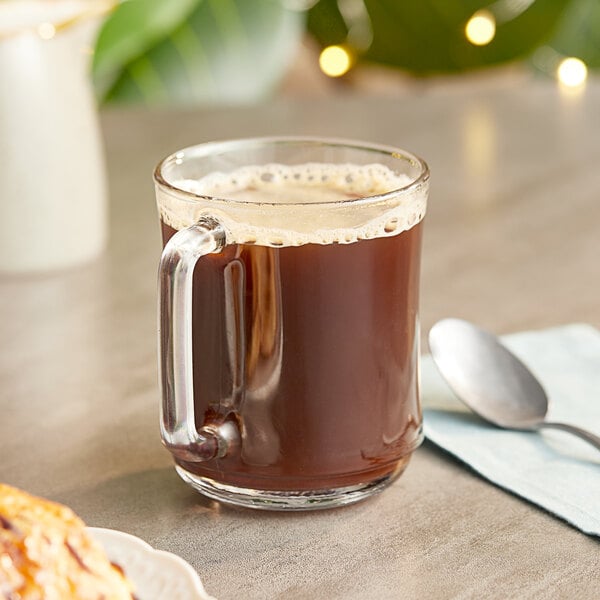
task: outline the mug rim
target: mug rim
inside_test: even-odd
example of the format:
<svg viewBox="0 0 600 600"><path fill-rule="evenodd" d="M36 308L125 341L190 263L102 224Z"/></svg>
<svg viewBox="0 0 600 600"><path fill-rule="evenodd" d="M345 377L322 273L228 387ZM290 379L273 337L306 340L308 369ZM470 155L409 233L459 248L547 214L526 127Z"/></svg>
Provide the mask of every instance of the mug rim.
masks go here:
<svg viewBox="0 0 600 600"><path fill-rule="evenodd" d="M273 207L282 205L276 202L259 202L195 193L181 188L168 181L163 172L166 167L191 155L195 158L202 157L209 157L217 151L225 151L243 147L254 147L297 144L302 145L327 146L378 152L392 158L407 160L419 168L419 175L406 185L378 194L346 199L309 203L314 207L339 207L345 205L355 205L377 203L408 194L418 189L429 181L430 173L427 163L416 154L390 145L366 142L342 138L314 136L261 136L255 137L210 141L185 147L163 158L154 169L153 176L155 183L163 192L177 196L179 200L194 203L201 201L227 205ZM306 206L306 202L286 202L285 207Z"/></svg>
<svg viewBox="0 0 600 600"><path fill-rule="evenodd" d="M74 13L65 17L51 19L37 19L32 23L21 25L16 25L0 31L0 42L18 37L24 35L32 35L46 42L52 39L57 35L92 18L104 17L116 8L119 0L80 0L72 4L80 4L79 10L74 11ZM43 3L45 11L51 9L59 3L59 0L47 0ZM40 31L40 26L47 25L52 27L49 37L44 37ZM20 4L22 8L27 8L27 3L13 0L10 2L4 2L6 8L10 9L9 4ZM40 1L30 0L29 4L40 4Z"/></svg>

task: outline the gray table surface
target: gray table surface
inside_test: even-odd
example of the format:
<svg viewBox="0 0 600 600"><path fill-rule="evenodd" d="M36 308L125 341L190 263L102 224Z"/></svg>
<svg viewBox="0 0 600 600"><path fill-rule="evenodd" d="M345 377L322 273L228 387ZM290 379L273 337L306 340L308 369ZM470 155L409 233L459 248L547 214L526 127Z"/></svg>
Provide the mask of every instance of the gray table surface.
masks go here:
<svg viewBox="0 0 600 600"><path fill-rule="evenodd" d="M58 274L0 279L0 480L70 505L91 525L122 529L187 559L200 573L208 592L222 600L268 598L386 599L395 598L599 598L600 548L597 539L587 537L563 522L493 486L426 442L417 452L405 475L383 494L353 507L309 514L267 514L223 507L198 495L179 480L159 439L156 373L155 276L160 247L151 180L152 167L164 155L186 145L211 139L274 134L321 134L376 141L403 146L425 157L431 165L432 185L424 248L421 319L424 333L439 317L464 316L498 333L557 325L578 320L600 326L600 85L592 81L583 97L563 97L551 82L526 82L516 85L452 86L395 99L355 97L279 102L250 108L180 111L113 110L103 113L111 197L111 240L106 254L90 265Z"/></svg>

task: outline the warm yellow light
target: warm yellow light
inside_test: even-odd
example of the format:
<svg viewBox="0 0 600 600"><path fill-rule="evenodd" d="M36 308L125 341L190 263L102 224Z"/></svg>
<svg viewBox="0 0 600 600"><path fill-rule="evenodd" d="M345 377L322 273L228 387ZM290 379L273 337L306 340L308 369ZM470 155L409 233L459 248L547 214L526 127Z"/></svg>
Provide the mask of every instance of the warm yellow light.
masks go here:
<svg viewBox="0 0 600 600"><path fill-rule="evenodd" d="M352 57L350 53L345 47L337 45L333 45L325 48L322 51L319 58L319 64L322 72L331 77L339 77L345 74L352 67Z"/></svg>
<svg viewBox="0 0 600 600"><path fill-rule="evenodd" d="M491 12L484 10L480 10L473 14L465 26L465 35L468 41L474 45L481 46L489 44L495 36L496 30L496 21L494 16Z"/></svg>
<svg viewBox="0 0 600 600"><path fill-rule="evenodd" d="M43 22L38 27L38 34L42 39L47 40L51 39L55 36L56 32L56 28L53 24L48 22Z"/></svg>
<svg viewBox="0 0 600 600"><path fill-rule="evenodd" d="M562 85L573 88L581 86L587 80L587 67L583 61L577 58L570 57L562 60L559 64L557 70L557 78Z"/></svg>

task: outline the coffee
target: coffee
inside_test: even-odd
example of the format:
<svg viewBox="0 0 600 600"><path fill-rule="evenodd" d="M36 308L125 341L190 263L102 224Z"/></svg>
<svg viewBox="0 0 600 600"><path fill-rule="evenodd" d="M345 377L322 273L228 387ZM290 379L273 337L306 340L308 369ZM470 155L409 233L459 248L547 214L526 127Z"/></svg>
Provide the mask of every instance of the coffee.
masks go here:
<svg viewBox="0 0 600 600"><path fill-rule="evenodd" d="M396 211L366 222L362 213L357 227L351 213L331 227L320 205L337 203L348 213L343 201L380 194L407 183L381 165L332 165L312 164L293 167L274 165L241 169L178 183L184 189L203 195L254 204L258 216L265 205L287 211L285 227L274 221L244 218L243 228L234 218L224 224L236 241L218 253L201 257L194 269L192 331L195 428L229 420L236 422L242 435L239 451L204 462L177 461L190 474L238 487L270 491L276 479L278 489L298 491L335 488L371 482L402 470L422 437L417 376L419 259L424 205L420 200L397 205ZM163 202L160 208L164 243L196 217Z"/></svg>

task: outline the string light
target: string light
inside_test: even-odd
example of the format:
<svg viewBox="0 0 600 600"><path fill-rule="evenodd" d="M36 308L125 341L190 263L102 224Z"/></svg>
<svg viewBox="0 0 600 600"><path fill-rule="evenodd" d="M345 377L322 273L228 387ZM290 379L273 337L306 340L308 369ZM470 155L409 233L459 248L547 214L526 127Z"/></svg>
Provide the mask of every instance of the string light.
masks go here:
<svg viewBox="0 0 600 600"><path fill-rule="evenodd" d="M348 72L353 63L352 55L351 54L346 47L339 45L333 45L325 48L321 51L319 58L319 64L322 71L329 77L339 77Z"/></svg>
<svg viewBox="0 0 600 600"><path fill-rule="evenodd" d="M39 37L45 40L50 40L55 36L56 32L56 28L53 24L48 22L44 22L39 25L37 30Z"/></svg>
<svg viewBox="0 0 600 600"><path fill-rule="evenodd" d="M495 36L496 30L496 20L493 14L486 10L480 10L473 14L465 26L465 35L468 41L474 45L481 46L489 44Z"/></svg>
<svg viewBox="0 0 600 600"><path fill-rule="evenodd" d="M574 57L569 57L562 60L559 64L556 73L559 83L570 88L575 88L583 85L587 78L587 65L581 60Z"/></svg>

